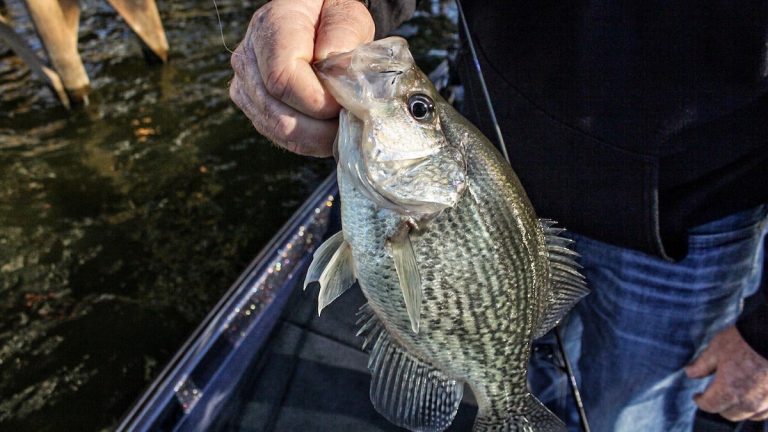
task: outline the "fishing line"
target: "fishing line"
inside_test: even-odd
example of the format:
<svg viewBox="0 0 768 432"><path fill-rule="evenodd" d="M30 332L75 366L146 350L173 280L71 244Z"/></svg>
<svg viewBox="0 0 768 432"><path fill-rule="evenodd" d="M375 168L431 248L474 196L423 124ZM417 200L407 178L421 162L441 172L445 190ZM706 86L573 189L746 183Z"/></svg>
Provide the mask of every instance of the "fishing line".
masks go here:
<svg viewBox="0 0 768 432"><path fill-rule="evenodd" d="M464 31L467 36L467 40L479 81L487 106L499 144L500 149L507 162L511 163L508 153L492 103L490 95L483 75L475 48L460 0L456 0L457 7Z"/></svg>
<svg viewBox="0 0 768 432"><path fill-rule="evenodd" d="M226 50L230 53L234 55L243 55L239 53L236 53L228 47L225 41L225 39L223 31L223 26L218 7L216 0L212 0L215 10L218 22L222 44Z"/></svg>
<svg viewBox="0 0 768 432"><path fill-rule="evenodd" d="M570 362L567 356L561 334L560 326L558 325L554 330L559 352L562 358L573 394L577 409L579 413L579 419L581 427L584 432L590 432L590 428L586 418L586 414L583 403Z"/></svg>
<svg viewBox="0 0 768 432"><path fill-rule="evenodd" d="M500 145L500 149L507 162L511 163L503 137L495 113L490 95L481 69L479 60L465 15L460 0L455 0L462 25L475 68L496 135ZM554 331L559 353L563 360L571 389L578 412L581 427L584 432L591 432L588 423L580 392L577 385L571 365L566 353L560 332L560 328L558 325Z"/></svg>

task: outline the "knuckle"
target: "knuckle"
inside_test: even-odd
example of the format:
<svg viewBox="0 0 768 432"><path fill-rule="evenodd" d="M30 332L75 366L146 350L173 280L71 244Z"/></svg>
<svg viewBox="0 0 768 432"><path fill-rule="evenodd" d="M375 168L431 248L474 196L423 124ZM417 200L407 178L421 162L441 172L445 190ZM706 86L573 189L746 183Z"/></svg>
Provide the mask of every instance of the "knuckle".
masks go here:
<svg viewBox="0 0 768 432"><path fill-rule="evenodd" d="M235 48L232 52L230 58L230 64L236 75L240 74L245 75L248 73L249 63L254 58L253 53L253 48L250 31L239 44Z"/></svg>
<svg viewBox="0 0 768 432"><path fill-rule="evenodd" d="M256 10L252 16L248 27L246 40L254 47L262 46L269 38L264 38L273 32L273 27L279 24L279 20L276 19L271 3L268 3Z"/></svg>
<svg viewBox="0 0 768 432"><path fill-rule="evenodd" d="M359 2L354 2L352 3L346 3L342 6L336 8L332 14L326 14L323 18L323 25L331 27L338 26L342 28L350 30L354 33L358 33L362 30L361 25L356 21L351 21L349 18L354 8Z"/></svg>
<svg viewBox="0 0 768 432"><path fill-rule="evenodd" d="M704 394L697 402L698 406L703 410L707 412L713 413L719 411L722 404L721 400L719 395Z"/></svg>
<svg viewBox="0 0 768 432"><path fill-rule="evenodd" d="M236 87L238 85L236 79L233 79L229 87L229 97L238 107L242 108L240 105L239 101L240 97L239 93Z"/></svg>
<svg viewBox="0 0 768 432"><path fill-rule="evenodd" d="M760 410L761 406L761 401L754 398L742 398L739 402L740 407L744 410L748 412L756 412Z"/></svg>
<svg viewBox="0 0 768 432"><path fill-rule="evenodd" d="M240 80L234 79L229 88L229 94L231 99L243 112L250 120L255 129L262 135L268 139L273 143L287 150L295 153L299 151L301 147L300 143L295 139L299 131L296 129L296 119L291 116L280 113L277 108L265 100L260 102L258 101L254 102L247 96L242 93Z"/></svg>
<svg viewBox="0 0 768 432"><path fill-rule="evenodd" d="M701 410L711 413L715 413L716 409L712 403L707 400L703 400L698 402L698 405Z"/></svg>
<svg viewBox="0 0 768 432"><path fill-rule="evenodd" d="M328 13L323 16L323 26L336 27L340 30L346 30L348 34L354 35L359 41L372 40L375 30L373 19L367 11L362 3L358 1L334 1L333 13ZM349 18L354 16L354 20ZM369 19L359 19L365 17Z"/></svg>
<svg viewBox="0 0 768 432"><path fill-rule="evenodd" d="M249 32L251 32L255 35L265 36L269 36L278 29L286 22L281 11L280 7L276 7L273 3L267 3L254 13L249 24ZM266 43L272 39L268 37L255 37L256 44Z"/></svg>
<svg viewBox="0 0 768 432"><path fill-rule="evenodd" d="M267 127L267 131L266 135L278 146L292 153L302 154L303 146L299 135L296 128L295 119L284 115L270 117Z"/></svg>
<svg viewBox="0 0 768 432"><path fill-rule="evenodd" d="M240 73L242 69L242 58L243 54L241 52L242 50L238 47L234 51L230 57L230 64L235 73L236 74Z"/></svg>
<svg viewBox="0 0 768 432"><path fill-rule="evenodd" d="M268 131L269 135L278 141L282 145L289 141L292 133L293 125L292 119L283 115L269 117L268 124Z"/></svg>
<svg viewBox="0 0 768 432"><path fill-rule="evenodd" d="M251 18L249 25L249 27L253 28L254 30L266 24L270 21L270 18L272 14L272 3L267 3L255 11Z"/></svg>
<svg viewBox="0 0 768 432"><path fill-rule="evenodd" d="M250 109L247 98L242 94L241 84L240 80L235 77L230 84L229 89L229 97L237 107L241 109L244 113L250 117Z"/></svg>
<svg viewBox="0 0 768 432"><path fill-rule="evenodd" d="M740 395L736 393L730 388L722 389L718 396L717 401L719 404L726 405L738 404L742 402L740 399Z"/></svg>
<svg viewBox="0 0 768 432"><path fill-rule="evenodd" d="M292 73L288 68L284 67L278 68L269 68L266 75L267 75L264 81L264 85L268 93L279 100L285 100L292 94L291 81Z"/></svg>

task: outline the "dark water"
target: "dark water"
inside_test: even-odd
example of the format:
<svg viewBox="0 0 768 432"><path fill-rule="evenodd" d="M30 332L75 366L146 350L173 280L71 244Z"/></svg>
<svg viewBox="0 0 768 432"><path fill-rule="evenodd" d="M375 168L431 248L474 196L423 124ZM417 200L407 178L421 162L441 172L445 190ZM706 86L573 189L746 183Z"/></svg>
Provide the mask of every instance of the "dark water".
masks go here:
<svg viewBox="0 0 768 432"><path fill-rule="evenodd" d="M52 94L10 52L0 45L0 430L95 430L112 427L259 249L330 170L331 162L300 157L272 148L228 100L229 54L222 46L215 12L209 0L174 0L159 3L171 49L171 62L164 66L147 66L135 37L104 0L81 1L80 51L92 82L90 106L69 112L61 109ZM425 10L404 28L425 70L434 65L443 52L432 48L454 44L454 27L446 17L431 18L429 2L423 2ZM258 1L218 0L226 40L233 46L242 34ZM36 47L40 47L19 0L8 0L6 15L14 18L17 30Z"/></svg>

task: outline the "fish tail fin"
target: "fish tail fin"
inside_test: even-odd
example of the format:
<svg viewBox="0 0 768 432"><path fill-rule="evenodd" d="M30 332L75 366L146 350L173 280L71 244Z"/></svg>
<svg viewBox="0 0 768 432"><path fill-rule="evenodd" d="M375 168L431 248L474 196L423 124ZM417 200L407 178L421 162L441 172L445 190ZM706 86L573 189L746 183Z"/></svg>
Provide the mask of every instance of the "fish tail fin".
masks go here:
<svg viewBox="0 0 768 432"><path fill-rule="evenodd" d="M479 412L474 425L473 432L565 432L566 428L564 423L544 406L535 396L529 394L525 400L523 406L519 412L510 413L506 417L502 416L484 415Z"/></svg>

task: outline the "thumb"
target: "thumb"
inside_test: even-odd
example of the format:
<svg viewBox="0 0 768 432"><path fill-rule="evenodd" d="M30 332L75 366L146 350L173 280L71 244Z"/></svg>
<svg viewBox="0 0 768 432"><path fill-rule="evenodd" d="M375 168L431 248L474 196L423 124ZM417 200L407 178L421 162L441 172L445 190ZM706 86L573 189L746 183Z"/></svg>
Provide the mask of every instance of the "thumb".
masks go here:
<svg viewBox="0 0 768 432"><path fill-rule="evenodd" d="M702 378L711 374L714 373L717 368L718 358L709 345L692 363L685 368L685 372L688 377L693 379Z"/></svg>
<svg viewBox="0 0 768 432"><path fill-rule="evenodd" d="M322 9L316 33L316 38L314 54L314 60L323 60L330 54L336 52L345 52L350 51L359 45L373 40L375 25L372 17L362 2L355 0L325 0Z"/></svg>

